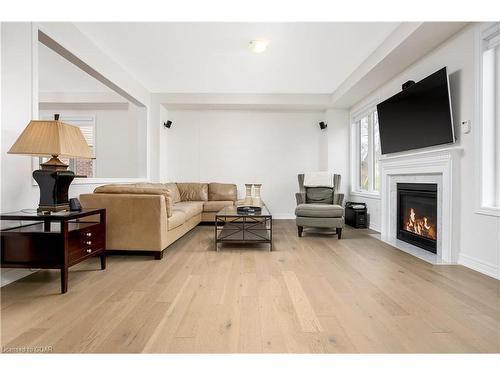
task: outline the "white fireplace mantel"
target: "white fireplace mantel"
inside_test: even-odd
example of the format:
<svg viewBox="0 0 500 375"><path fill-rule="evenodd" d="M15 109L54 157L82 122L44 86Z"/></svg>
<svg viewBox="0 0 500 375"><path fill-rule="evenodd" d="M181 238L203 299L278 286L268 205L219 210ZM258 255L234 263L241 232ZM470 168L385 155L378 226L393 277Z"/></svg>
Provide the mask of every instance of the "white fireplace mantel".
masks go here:
<svg viewBox="0 0 500 375"><path fill-rule="evenodd" d="M440 183L438 197L440 209L440 222L438 228L438 245L437 262L451 264L457 262L459 245L457 228L459 221L454 219L454 207L459 207L455 204L459 196L459 182L458 169L459 157L462 149L454 147L444 149L427 151L381 158L381 238L393 244L396 239L394 230L396 223L394 219L395 215L390 215L397 210L397 201L391 191L392 182L396 179L401 179L406 177L418 176L432 178L439 176Z"/></svg>

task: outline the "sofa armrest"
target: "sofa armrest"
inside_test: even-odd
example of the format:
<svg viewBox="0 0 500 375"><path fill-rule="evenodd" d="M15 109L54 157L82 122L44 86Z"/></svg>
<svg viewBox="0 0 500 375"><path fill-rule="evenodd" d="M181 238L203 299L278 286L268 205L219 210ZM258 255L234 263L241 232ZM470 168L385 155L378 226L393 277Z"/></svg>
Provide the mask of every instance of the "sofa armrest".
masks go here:
<svg viewBox="0 0 500 375"><path fill-rule="evenodd" d="M92 194L84 194L80 195L80 200L83 208L106 208L106 248L112 250L135 250L160 251L167 247L167 218L166 199L164 195L141 194L118 194L96 193Z"/></svg>
<svg viewBox="0 0 500 375"><path fill-rule="evenodd" d="M296 201L297 205L302 204L304 204L306 200L305 197L305 193L301 192L303 193L297 193L295 194L296 198Z"/></svg>

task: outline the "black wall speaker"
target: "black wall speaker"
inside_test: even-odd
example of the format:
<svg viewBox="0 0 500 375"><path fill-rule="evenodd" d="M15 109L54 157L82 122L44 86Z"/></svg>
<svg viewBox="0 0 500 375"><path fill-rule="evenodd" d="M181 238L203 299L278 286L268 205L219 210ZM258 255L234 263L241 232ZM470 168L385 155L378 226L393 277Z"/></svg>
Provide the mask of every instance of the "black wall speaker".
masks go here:
<svg viewBox="0 0 500 375"><path fill-rule="evenodd" d="M414 85L415 83L415 81L411 80L408 81L402 84L402 90L404 90Z"/></svg>
<svg viewBox="0 0 500 375"><path fill-rule="evenodd" d="M164 126L169 129L170 129L172 125L172 121L168 120L166 121L168 122L164 122Z"/></svg>
<svg viewBox="0 0 500 375"><path fill-rule="evenodd" d="M319 122L320 129L323 130L327 128L327 124L326 123L322 121L323 122Z"/></svg>

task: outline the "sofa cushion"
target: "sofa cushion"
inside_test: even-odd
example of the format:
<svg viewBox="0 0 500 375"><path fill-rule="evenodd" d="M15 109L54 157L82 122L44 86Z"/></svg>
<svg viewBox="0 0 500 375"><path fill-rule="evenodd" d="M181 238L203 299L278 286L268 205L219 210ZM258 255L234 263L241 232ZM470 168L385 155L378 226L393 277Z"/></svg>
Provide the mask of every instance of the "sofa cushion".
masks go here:
<svg viewBox="0 0 500 375"><path fill-rule="evenodd" d="M172 210L172 214L167 220L167 230L171 230L180 226L187 220L186 218L186 214L182 210L173 208L175 209Z"/></svg>
<svg viewBox="0 0 500 375"><path fill-rule="evenodd" d="M319 217L328 218L339 218L344 216L344 208L338 205L322 204L299 204L296 208L295 212L296 216L305 217L314 217L321 218Z"/></svg>
<svg viewBox="0 0 500 375"><path fill-rule="evenodd" d="M178 191L179 189L181 201L208 201L208 184L204 183L177 183Z"/></svg>
<svg viewBox="0 0 500 375"><path fill-rule="evenodd" d="M210 183L208 187L208 201L236 201L237 197L237 188L235 184L214 183Z"/></svg>
<svg viewBox="0 0 500 375"><path fill-rule="evenodd" d="M169 191L165 188L164 184L147 183L143 183L125 184L109 184L100 186L94 189L94 193L113 194L131 194L162 195L165 197L166 205L167 216L171 216L172 212L172 199Z"/></svg>
<svg viewBox="0 0 500 375"><path fill-rule="evenodd" d="M203 202L203 212L217 212L227 206L233 206L235 202L231 201L206 201L208 202Z"/></svg>
<svg viewBox="0 0 500 375"><path fill-rule="evenodd" d="M333 204L333 189L326 187L307 187L306 190L306 203L314 203Z"/></svg>
<svg viewBox="0 0 500 375"><path fill-rule="evenodd" d="M194 216L200 214L203 210L203 203L205 202L195 201L187 201L185 202L179 202L173 205L173 209L172 211L174 212L178 210L182 211L185 215L185 220L188 220Z"/></svg>
<svg viewBox="0 0 500 375"><path fill-rule="evenodd" d="M167 190L170 194L172 199L172 203L177 203L181 201L181 198L179 190L176 183L166 183L164 184L163 184Z"/></svg>

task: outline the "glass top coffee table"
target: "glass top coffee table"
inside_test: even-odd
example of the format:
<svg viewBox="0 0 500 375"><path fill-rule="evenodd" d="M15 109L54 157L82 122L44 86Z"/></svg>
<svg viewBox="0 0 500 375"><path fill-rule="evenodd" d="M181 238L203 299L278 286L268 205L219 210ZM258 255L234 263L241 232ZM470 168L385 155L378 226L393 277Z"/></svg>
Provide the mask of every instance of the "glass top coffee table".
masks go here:
<svg viewBox="0 0 500 375"><path fill-rule="evenodd" d="M235 206L227 206L218 212L215 217L215 249L219 251L219 244L226 243L265 243L269 244L269 251L272 251L272 216L266 206L262 207L261 211L250 213L240 213Z"/></svg>

